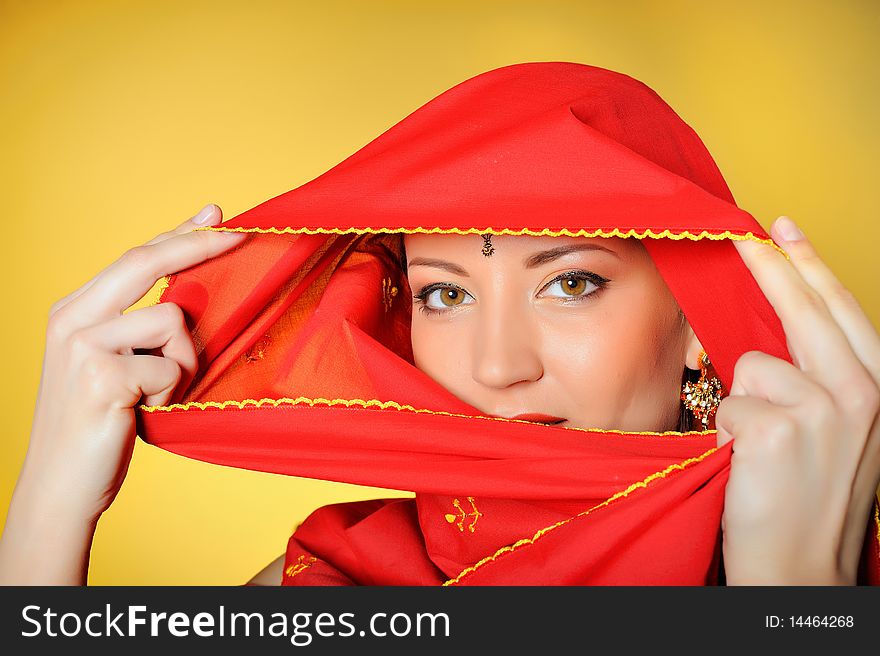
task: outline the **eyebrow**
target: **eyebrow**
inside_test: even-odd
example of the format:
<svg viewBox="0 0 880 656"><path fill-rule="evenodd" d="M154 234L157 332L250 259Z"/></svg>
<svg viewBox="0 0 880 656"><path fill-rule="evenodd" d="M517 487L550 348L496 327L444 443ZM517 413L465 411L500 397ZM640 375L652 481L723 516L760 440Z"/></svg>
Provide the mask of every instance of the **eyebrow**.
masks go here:
<svg viewBox="0 0 880 656"><path fill-rule="evenodd" d="M607 252L615 257L619 259L619 255L612 250L597 244L571 244L557 247L536 253L528 257L524 262L525 268L531 269L559 258L572 252L596 250L601 250Z"/></svg>
<svg viewBox="0 0 880 656"><path fill-rule="evenodd" d="M571 244L557 247L547 250L538 252L526 258L523 263L526 269L532 269L555 260L573 252L599 250L605 251L619 259L619 255L610 249L597 244ZM467 271L457 264L443 260L431 258L416 257L408 262L408 267L419 266L428 266L445 270L451 273L465 277L469 277Z"/></svg>

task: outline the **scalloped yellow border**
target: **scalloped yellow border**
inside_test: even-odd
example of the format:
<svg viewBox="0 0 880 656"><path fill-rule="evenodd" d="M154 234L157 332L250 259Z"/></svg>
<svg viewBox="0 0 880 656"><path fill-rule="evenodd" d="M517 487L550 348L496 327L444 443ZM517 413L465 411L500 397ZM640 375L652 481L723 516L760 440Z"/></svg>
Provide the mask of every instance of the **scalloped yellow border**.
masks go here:
<svg viewBox="0 0 880 656"><path fill-rule="evenodd" d="M672 465L658 472L653 473L641 481L634 483L625 489L613 495L604 501L574 516L539 530L530 538L523 538L512 544L499 549L493 554L482 559L473 565L466 568L454 578L448 580L441 585L448 586L457 584L464 578L487 564L494 561L504 554L534 543L548 533L574 520L587 515L600 508L608 505L618 498L627 496L636 489L645 488L653 480L666 477L669 473L675 470L682 470L693 464L701 461L716 451L718 447L714 447L700 455Z"/></svg>
<svg viewBox="0 0 880 656"><path fill-rule="evenodd" d="M770 245L789 259L788 254L770 239L762 239L750 231L741 236L730 232L714 233L704 230L697 234L686 231L674 233L667 229L659 232L648 229L640 233L634 229L624 232L616 228L611 231L581 229L574 231L568 229L554 230L547 228L538 231L526 228L518 229L488 227L484 228L426 228L422 227L406 228L324 228L288 227L281 228L231 227L221 226L195 227L194 231L234 232L268 234L380 234L384 233L427 234L476 234L549 236L646 238L662 238L699 240L705 238L716 240L728 239L735 240L751 240ZM305 397L272 399L213 402L192 402L167 406L139 406L143 411L150 412L212 407L224 409L231 404L242 410L245 405L260 406L266 404L277 406L283 404L309 404L377 406L383 408L392 407L399 410L510 422L531 423L518 420L457 414L416 408L390 401L351 399L310 399ZM631 432L615 430L562 427L568 430L575 430L592 433L613 433L625 435L676 435L711 434L717 431L702 431ZM168 287L168 277L162 290Z"/></svg>
<svg viewBox="0 0 880 656"><path fill-rule="evenodd" d="M236 227L220 226L195 227L194 231L237 232L267 234L367 234L397 233L412 234L474 234L552 236L620 238L669 238L675 240L688 239L696 241L706 238L713 240L750 240L770 245L790 261L788 254L771 239L760 238L750 231L743 235L736 234L729 231L714 233L704 230L696 234L689 231L673 232L667 228L658 233L648 228L639 233L635 228L624 232L616 228L610 231L581 229L574 231L568 229L554 230L545 228L538 231L527 228L517 229L488 227L484 228L426 228L422 227L404 228L354 228L328 228L322 227L312 228L287 226L282 228Z"/></svg>
<svg viewBox="0 0 880 656"><path fill-rule="evenodd" d="M455 417L535 425L531 421L476 415L470 415L420 408L392 401L353 399L333 399L300 397L294 398L285 397L277 399L264 398L259 400L247 399L240 401L235 400L219 402L212 401L179 403L166 406L155 406L139 405L140 410L148 413L161 412L171 412L177 410L189 410L193 408L204 410L208 408L225 409L230 406L241 410L247 406L260 407L266 405L277 407L281 405L307 405L312 407L318 405L356 407L368 408L373 407L418 413L423 413ZM595 428L589 429L573 427L556 426L565 430L593 433L611 433L625 435L676 436L715 435L716 430L704 431L688 431L642 432Z"/></svg>

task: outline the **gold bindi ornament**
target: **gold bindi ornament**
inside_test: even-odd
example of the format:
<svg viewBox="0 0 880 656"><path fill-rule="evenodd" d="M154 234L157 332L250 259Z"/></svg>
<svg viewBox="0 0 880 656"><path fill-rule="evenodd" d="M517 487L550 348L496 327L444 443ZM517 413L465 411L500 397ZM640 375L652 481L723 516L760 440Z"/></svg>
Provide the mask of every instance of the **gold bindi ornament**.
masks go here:
<svg viewBox="0 0 880 656"><path fill-rule="evenodd" d="M482 254L487 257L489 257L494 253L494 248L491 242L491 233L481 235L484 241L482 249Z"/></svg>
<svg viewBox="0 0 880 656"><path fill-rule="evenodd" d="M686 408L700 421L703 431L708 430L709 420L715 413L721 401L722 387L721 381L713 376L708 376L707 367L711 364L705 350L701 350L698 359L701 374L699 380L695 382L688 381L683 384L680 397Z"/></svg>

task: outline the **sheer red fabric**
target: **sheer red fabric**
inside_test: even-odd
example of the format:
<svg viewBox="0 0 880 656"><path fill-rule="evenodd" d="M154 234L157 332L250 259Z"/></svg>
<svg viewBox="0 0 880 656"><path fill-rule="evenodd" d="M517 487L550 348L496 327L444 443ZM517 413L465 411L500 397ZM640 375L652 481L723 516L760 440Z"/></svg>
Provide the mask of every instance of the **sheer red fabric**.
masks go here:
<svg viewBox="0 0 880 656"><path fill-rule="evenodd" d="M327 172L212 229L251 232L242 246L170 278L160 301L177 303L185 311L199 355L199 375L166 406L138 407L139 434L146 442L188 457L229 466L415 492L415 498L377 500L320 507L289 539L284 585L723 584L720 521L731 446L716 448L716 431L631 433L610 428L574 429L489 417L447 391L413 365L409 331L412 298L401 263L403 233L517 234L641 239L707 352L726 390L730 388L735 360L750 349L791 361L780 322L731 242L739 238L774 243L750 213L738 208L721 174L697 134L649 87L626 75L572 62L533 62L503 67L475 76L440 94ZM868 520L859 583L880 584L880 524L877 502Z"/></svg>

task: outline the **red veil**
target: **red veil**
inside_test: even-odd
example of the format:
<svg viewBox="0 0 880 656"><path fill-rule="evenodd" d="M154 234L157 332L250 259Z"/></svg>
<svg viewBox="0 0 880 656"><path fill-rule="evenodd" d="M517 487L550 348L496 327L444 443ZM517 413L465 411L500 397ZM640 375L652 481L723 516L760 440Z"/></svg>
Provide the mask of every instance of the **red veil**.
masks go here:
<svg viewBox="0 0 880 656"><path fill-rule="evenodd" d="M139 433L146 442L188 457L229 466L415 492L416 497L329 505L312 513L289 539L284 584L434 585L439 584L723 584L720 521L731 453L730 443L717 449L715 432L628 433L616 430L563 428L489 417L451 394L413 365L409 331L411 296L401 264L402 233L513 234L640 238L710 357L725 389L730 389L734 364L742 352L757 349L791 362L779 320L730 241L738 238L774 243L750 213L738 208L718 169L697 134L649 87L626 75L577 63L539 62L506 66L475 76L440 94L327 172L212 229L253 233L234 250L170 277L160 300L177 303L186 312L200 359L199 375L165 407L138 407ZM880 584L880 525L876 501L865 539L858 582Z"/></svg>

